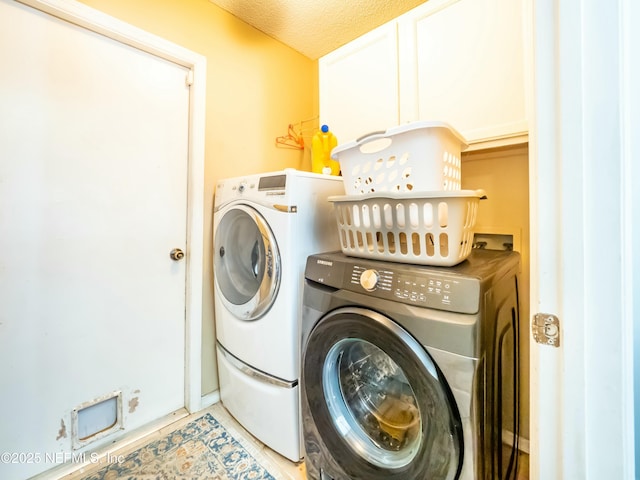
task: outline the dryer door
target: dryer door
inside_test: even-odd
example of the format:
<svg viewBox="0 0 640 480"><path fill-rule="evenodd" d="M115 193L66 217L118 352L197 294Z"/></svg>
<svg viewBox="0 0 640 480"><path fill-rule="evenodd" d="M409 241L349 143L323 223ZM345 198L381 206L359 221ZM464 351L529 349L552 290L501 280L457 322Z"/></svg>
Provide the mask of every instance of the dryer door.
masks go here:
<svg viewBox="0 0 640 480"><path fill-rule="evenodd" d="M342 308L328 314L319 321L310 334L304 351L303 364L303 386L309 409L319 435L332 457L344 472L331 472L331 465L326 472L331 477L342 478L345 474L352 478L407 480L411 479L450 480L459 477L463 455L463 437L461 420L450 389L437 366L426 351L407 331L387 317L363 308Z"/></svg>
<svg viewBox="0 0 640 480"><path fill-rule="evenodd" d="M214 241L215 254L214 263L214 273L217 292L226 308L237 318L245 320L254 320L265 314L274 302L280 282L280 257L275 239L266 221L256 210L245 205L234 205L224 212L217 226Z"/></svg>

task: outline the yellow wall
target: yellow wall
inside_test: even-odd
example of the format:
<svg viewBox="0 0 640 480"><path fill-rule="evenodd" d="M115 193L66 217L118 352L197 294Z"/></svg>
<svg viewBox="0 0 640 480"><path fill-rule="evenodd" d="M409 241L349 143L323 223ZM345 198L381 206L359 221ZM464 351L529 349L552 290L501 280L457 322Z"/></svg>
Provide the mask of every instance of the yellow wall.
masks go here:
<svg viewBox="0 0 640 480"><path fill-rule="evenodd" d="M202 390L204 395L218 388L214 346L215 340L212 293L213 289L211 260L212 238L212 211L214 188L218 179L291 167L310 170L310 154L308 150L302 151L275 147L275 138L287 133L287 125L318 116L317 62L311 60L267 36L206 0L79 0L84 3L105 13L207 57L207 87L205 162L205 240L203 299L203 353Z"/></svg>
<svg viewBox="0 0 640 480"><path fill-rule="evenodd" d="M530 256L529 206L528 147L524 145L462 154L462 189L484 189L488 198L480 202L475 231L481 233L514 234L514 250L519 251L521 255L520 296L520 378L521 382L520 397L521 416L520 427L520 436L529 439L529 330L530 306L529 297L530 287L529 260Z"/></svg>

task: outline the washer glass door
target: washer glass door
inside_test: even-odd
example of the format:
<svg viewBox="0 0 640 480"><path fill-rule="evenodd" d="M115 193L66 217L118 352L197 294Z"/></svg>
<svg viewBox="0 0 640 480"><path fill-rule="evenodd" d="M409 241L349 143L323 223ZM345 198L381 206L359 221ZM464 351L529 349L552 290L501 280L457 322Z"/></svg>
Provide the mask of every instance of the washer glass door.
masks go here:
<svg viewBox="0 0 640 480"><path fill-rule="evenodd" d="M365 308L346 307L331 312L321 319L312 330L306 343L303 356L303 381L304 395L320 437L335 460L351 478L386 479L428 478L432 480L453 480L459 476L463 455L462 426L459 413L449 386L439 369L426 350L407 331L387 317Z"/></svg>
<svg viewBox="0 0 640 480"><path fill-rule="evenodd" d="M333 419L345 419L353 424L346 432L346 436L363 457L372 464L385 468L403 467L411 462L417 453L420 444L423 419L418 408L418 401L409 381L398 364L382 350L372 343L358 338L347 338L337 342L329 351L323 368L323 384L329 399L341 399L328 402L329 410Z"/></svg>
<svg viewBox="0 0 640 480"><path fill-rule="evenodd" d="M214 264L215 282L222 301L226 308L238 318L246 320L255 320L267 312L275 299L280 281L280 257L275 239L266 221L256 210L244 205L236 205L224 213L217 227L214 242L215 253Z"/></svg>

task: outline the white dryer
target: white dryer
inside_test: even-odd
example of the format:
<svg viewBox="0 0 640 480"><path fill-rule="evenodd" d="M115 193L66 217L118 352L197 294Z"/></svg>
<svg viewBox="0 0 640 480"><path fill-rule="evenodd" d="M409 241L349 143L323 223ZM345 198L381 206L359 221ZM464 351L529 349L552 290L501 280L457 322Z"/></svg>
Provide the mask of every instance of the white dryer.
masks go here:
<svg viewBox="0 0 640 480"><path fill-rule="evenodd" d="M301 301L306 257L312 253L340 248L337 228L327 196L344 194L342 178L286 169L281 171L222 180L216 186L213 224L214 246L214 289L218 368L221 400L230 413L250 432L273 450L296 462L302 458L302 440L299 401Z"/></svg>

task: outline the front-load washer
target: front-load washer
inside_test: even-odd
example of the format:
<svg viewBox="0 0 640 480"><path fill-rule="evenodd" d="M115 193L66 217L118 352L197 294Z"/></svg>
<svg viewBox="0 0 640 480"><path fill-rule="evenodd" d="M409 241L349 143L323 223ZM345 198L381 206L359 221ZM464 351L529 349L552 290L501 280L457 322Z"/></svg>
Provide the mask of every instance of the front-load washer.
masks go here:
<svg viewBox="0 0 640 480"><path fill-rule="evenodd" d="M303 303L301 400L306 468L309 480L454 480L492 480L516 478L518 465L518 307L519 253L475 249L467 260L454 267L429 267L351 258L339 252L311 255L306 265Z"/></svg>
<svg viewBox="0 0 640 480"><path fill-rule="evenodd" d="M220 396L225 407L247 430L269 447L297 463L301 458L302 446L299 401L300 352L299 348L301 299L306 258L313 252L339 248L339 240L328 196L345 193L341 177L285 169L281 171L222 180L216 185L213 225L214 304Z"/></svg>

